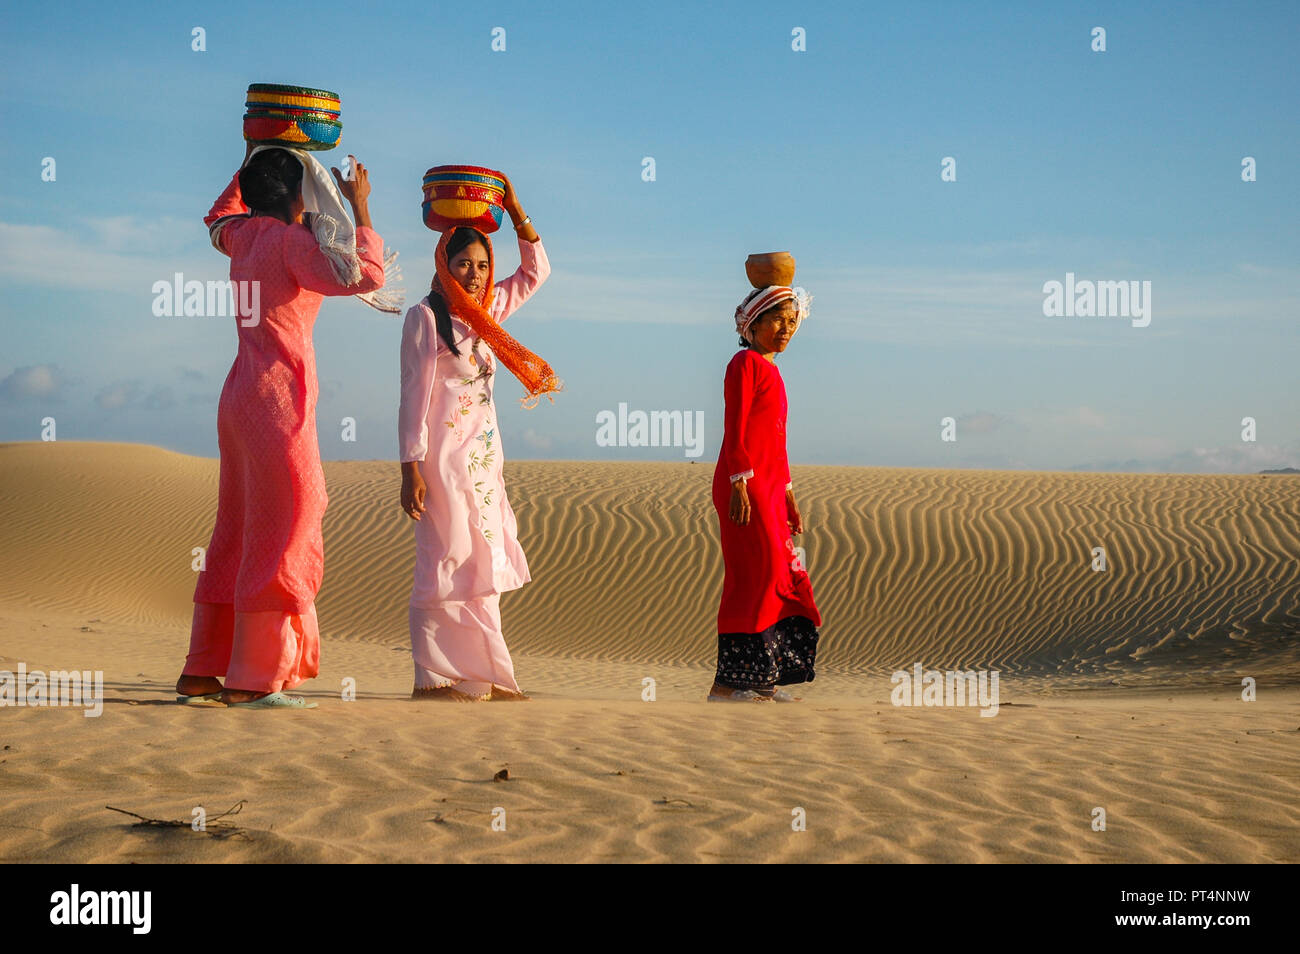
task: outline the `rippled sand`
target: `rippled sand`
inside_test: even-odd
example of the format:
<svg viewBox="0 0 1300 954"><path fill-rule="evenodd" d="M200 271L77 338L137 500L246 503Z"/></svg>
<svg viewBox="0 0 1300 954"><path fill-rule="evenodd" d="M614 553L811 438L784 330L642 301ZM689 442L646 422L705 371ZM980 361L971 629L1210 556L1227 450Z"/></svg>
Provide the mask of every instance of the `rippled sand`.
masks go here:
<svg viewBox="0 0 1300 954"><path fill-rule="evenodd" d="M398 508L395 463L327 463L326 576L318 604L323 636L323 674L302 690L322 705L313 712L263 712L175 706L170 689L185 655L193 585L192 548L207 544L216 503L217 462L132 444L0 444L0 669L102 669L107 697L99 719L69 709L0 708L0 861L564 860L1293 861L1300 859L1300 529L1300 478L1281 476L1112 475L795 466L809 567L825 621L818 678L798 706L707 705L721 567L708 464L509 462L506 480L535 582L503 598L506 633L531 704L459 706L411 702L405 612L413 560L411 527ZM998 669L1002 708L990 719L973 708L893 707L889 674L919 662L927 668ZM157 818L189 819L196 805L215 815L243 799L239 836L222 839L184 829L138 829L106 804ZM1092 570L1093 547L1105 547L1108 570ZM1257 702L1240 698L1245 677L1257 681ZM339 698L345 678L356 681L358 701ZM1106 831L1093 830L1095 809L1105 809Z"/></svg>

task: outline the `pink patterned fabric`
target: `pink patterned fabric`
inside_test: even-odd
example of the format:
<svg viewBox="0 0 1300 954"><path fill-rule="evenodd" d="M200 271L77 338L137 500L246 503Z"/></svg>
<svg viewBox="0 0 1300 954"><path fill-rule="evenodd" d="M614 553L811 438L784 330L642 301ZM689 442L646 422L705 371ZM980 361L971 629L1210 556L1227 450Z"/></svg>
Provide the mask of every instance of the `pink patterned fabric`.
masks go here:
<svg viewBox="0 0 1300 954"><path fill-rule="evenodd" d="M220 455L219 500L215 526L193 597L196 604L185 675L225 676L227 687L264 693L293 687L318 674L319 638L314 602L323 577L322 517L328 502L317 442L315 412L319 392L311 332L324 296L348 296L384 286L382 238L370 228L358 227L356 236L363 277L357 285L341 286L308 227L265 216L232 219L225 225L220 239L231 260L231 280L260 282L260 312L256 323L245 325L246 314L236 319L238 351L221 393L217 421ZM207 226L222 216L246 214L236 175L204 219Z"/></svg>
<svg viewBox="0 0 1300 954"><path fill-rule="evenodd" d="M517 539L517 522L504 490L502 441L492 397L497 358L463 321L451 314L451 326L459 357L450 352L436 330L434 314L424 298L407 311L401 346L401 400L399 410L399 450L402 462L417 461L428 488L425 513L415 525L417 560L411 605L427 607L450 601L463 601L519 588L530 580L526 559ZM491 313L501 323L541 285L551 271L542 243L519 240L521 266L512 276L496 284Z"/></svg>
<svg viewBox="0 0 1300 954"><path fill-rule="evenodd" d="M514 676L513 663L503 637L500 610L500 593L463 602L450 602L429 608L410 606L408 611L416 673L416 687L423 688L453 686L459 691L479 698L488 697L496 686L518 694L521 690Z"/></svg>
<svg viewBox="0 0 1300 954"><path fill-rule="evenodd" d="M424 512L415 524L416 560L410 605L412 649L420 678L441 686L465 680L477 691L485 682L518 692L501 630L499 612L487 599L530 582L531 577L503 480L503 447L492 397L498 362L489 348L453 313L450 321L459 356L453 355L437 332L434 313L424 299L407 311L401 345L401 396L398 425L401 462L417 461L428 488ZM490 314L502 323L547 279L551 269L542 243L518 240L521 265L512 276L496 284Z"/></svg>

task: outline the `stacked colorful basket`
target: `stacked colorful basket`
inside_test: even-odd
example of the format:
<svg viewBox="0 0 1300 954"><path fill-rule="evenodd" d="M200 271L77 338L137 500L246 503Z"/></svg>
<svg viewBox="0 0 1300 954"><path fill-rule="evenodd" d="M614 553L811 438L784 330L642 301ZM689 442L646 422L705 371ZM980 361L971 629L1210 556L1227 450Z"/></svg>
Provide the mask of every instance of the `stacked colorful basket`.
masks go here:
<svg viewBox="0 0 1300 954"><path fill-rule="evenodd" d="M502 223L504 212L505 179L499 172L481 167L458 165L444 165L431 168L425 175L423 181L423 218L427 227L435 231L444 232L456 227L470 226L486 234L496 231Z"/></svg>
<svg viewBox="0 0 1300 954"><path fill-rule="evenodd" d="M337 145L341 136L340 101L337 94L326 90L274 84L253 84L248 87L243 125L245 139L256 144L284 145L306 150L329 150Z"/></svg>

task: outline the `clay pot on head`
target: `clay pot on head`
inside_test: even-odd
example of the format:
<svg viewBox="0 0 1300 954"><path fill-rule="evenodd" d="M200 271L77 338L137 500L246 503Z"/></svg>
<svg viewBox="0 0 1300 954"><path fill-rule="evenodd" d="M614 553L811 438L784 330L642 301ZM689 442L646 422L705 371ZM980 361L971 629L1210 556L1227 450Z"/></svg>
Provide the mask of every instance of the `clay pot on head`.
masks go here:
<svg viewBox="0 0 1300 954"><path fill-rule="evenodd" d="M791 285L795 272L795 258L788 252L774 252L772 253L750 254L745 263L746 273L753 287L761 288L773 285Z"/></svg>

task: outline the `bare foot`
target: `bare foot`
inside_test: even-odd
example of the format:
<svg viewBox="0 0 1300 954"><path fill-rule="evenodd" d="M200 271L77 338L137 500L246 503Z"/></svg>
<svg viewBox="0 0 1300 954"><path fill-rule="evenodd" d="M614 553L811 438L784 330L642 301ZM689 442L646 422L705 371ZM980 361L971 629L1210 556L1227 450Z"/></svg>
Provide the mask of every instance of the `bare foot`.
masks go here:
<svg viewBox="0 0 1300 954"><path fill-rule="evenodd" d="M498 686L494 686L488 701L531 701L531 699L524 691L515 692Z"/></svg>
<svg viewBox="0 0 1300 954"><path fill-rule="evenodd" d="M736 697L750 701L771 701L771 695L764 695L760 690L749 690L737 689L723 685L715 681L708 694L713 697L728 698ZM747 698L748 693L754 693L753 700Z"/></svg>
<svg viewBox="0 0 1300 954"><path fill-rule="evenodd" d="M206 676L198 676L182 675L177 681L175 689L177 695L186 696L196 696L212 694L224 690L218 677Z"/></svg>
<svg viewBox="0 0 1300 954"><path fill-rule="evenodd" d="M481 701L476 697L460 691L451 686L442 687L415 687L411 696L412 700L431 701L466 702Z"/></svg>

